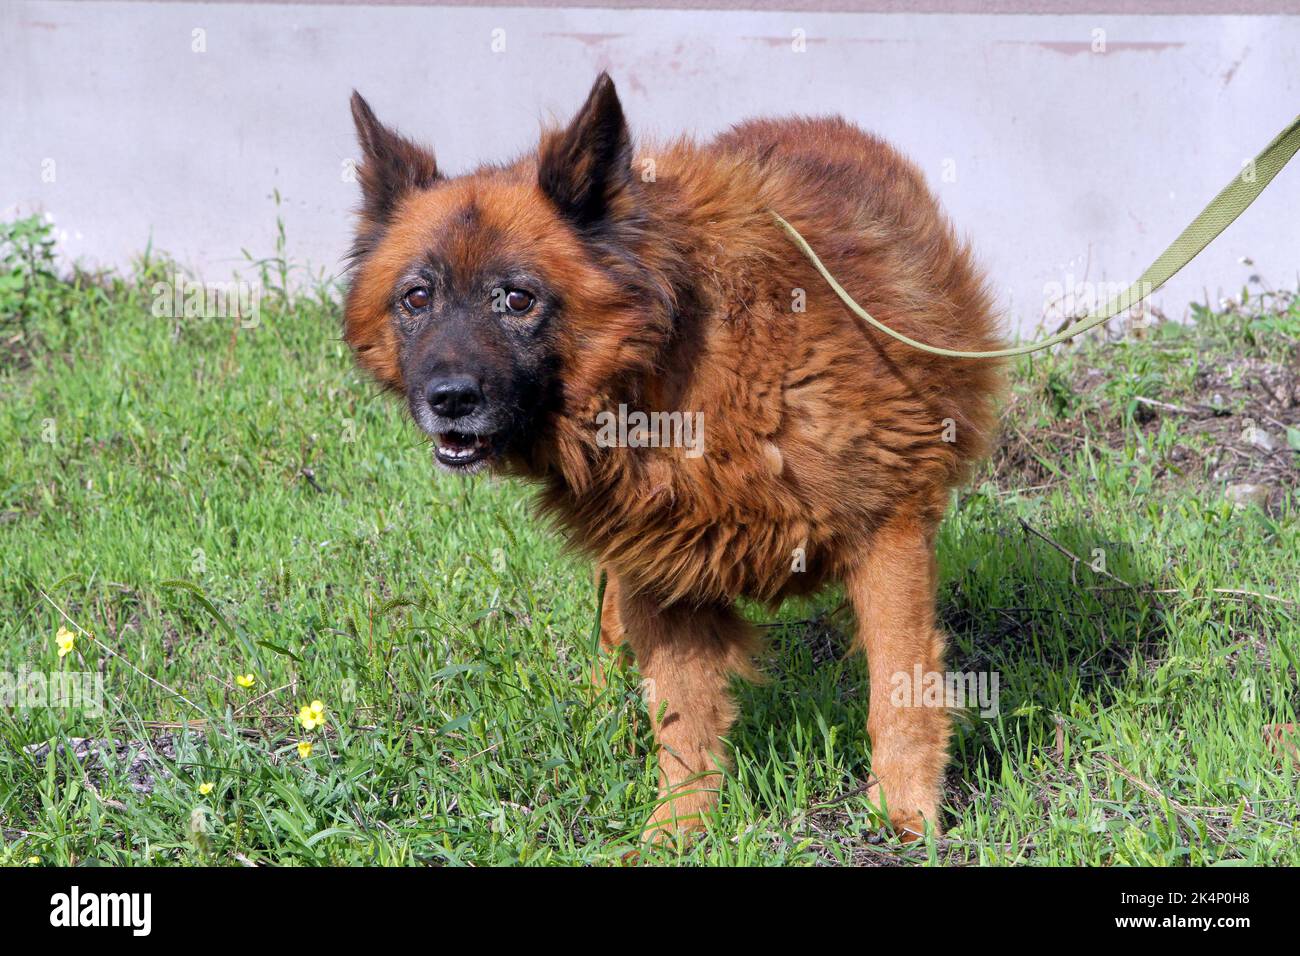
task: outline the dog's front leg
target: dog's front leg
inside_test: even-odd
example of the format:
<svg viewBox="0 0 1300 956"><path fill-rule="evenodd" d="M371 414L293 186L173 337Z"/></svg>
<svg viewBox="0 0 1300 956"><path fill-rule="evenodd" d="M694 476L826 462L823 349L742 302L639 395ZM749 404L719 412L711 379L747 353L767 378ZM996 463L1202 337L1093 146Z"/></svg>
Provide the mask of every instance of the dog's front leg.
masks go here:
<svg viewBox="0 0 1300 956"><path fill-rule="evenodd" d="M690 830L704 826L704 818L715 805L725 759L720 738L731 728L736 712L727 687L733 673L753 677L754 630L727 606L694 607L680 604L664 608L648 596L630 593L625 586L620 597L621 616L628 643L637 659L658 748L661 803L647 823L644 838L654 840L670 830Z"/></svg>
<svg viewBox="0 0 1300 956"><path fill-rule="evenodd" d="M891 823L905 841L923 835L925 822L939 831L939 805L950 730L950 718L944 703L928 701L915 686L918 674L924 679L941 679L945 640L935 623L936 558L933 521L902 513L876 531L868 552L845 583L858 619L858 640L867 655L871 681L868 726L872 747L871 769L877 782L869 789L869 798L879 805L882 791ZM900 685L909 692L900 695Z"/></svg>

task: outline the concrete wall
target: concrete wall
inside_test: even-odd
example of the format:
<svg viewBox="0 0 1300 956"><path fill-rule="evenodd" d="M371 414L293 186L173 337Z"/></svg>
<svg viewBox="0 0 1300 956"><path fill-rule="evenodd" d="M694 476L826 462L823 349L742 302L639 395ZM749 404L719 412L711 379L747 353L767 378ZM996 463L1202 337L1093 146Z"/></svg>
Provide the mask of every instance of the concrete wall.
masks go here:
<svg viewBox="0 0 1300 956"><path fill-rule="evenodd" d="M1070 0L1068 16L1043 3L930 2L924 15L897 12L901 3L790 1L789 7L851 8L848 12L757 12L740 9L644 9L616 0L605 8L426 6L412 5L6 1L0 14L0 216L40 208L54 215L66 255L93 265L123 265L149 241L210 279L226 278L241 262L241 249L264 255L274 238L274 189L282 193L290 254L332 273L340 268L357 191L345 168L355 154L346 96L355 85L385 120L434 145L445 170L512 155L534 142L540 119L568 117L602 67L613 72L635 132L711 134L748 115L839 111L898 144L921 165L959 227L971 236L1009 313L1024 331L1038 323L1047 297L1076 282L1127 283L1300 108L1300 16L1282 14L1296 4L1238 2L1228 15L1207 15L1202 3L1189 15L1132 15L1126 0ZM1188 301L1237 292L1252 270L1274 285L1296 285L1300 260L1300 169L1286 170L1258 203L1157 300L1168 314L1183 315ZM1010 12L993 15L942 12L986 7ZM791 40L800 29L807 39L802 53Z"/></svg>

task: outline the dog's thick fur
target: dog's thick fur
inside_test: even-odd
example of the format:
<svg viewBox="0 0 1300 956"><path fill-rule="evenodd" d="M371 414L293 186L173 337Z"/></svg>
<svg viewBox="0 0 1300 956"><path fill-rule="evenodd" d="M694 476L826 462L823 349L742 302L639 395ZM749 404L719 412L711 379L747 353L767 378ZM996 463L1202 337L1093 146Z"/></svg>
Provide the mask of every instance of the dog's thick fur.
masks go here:
<svg viewBox="0 0 1300 956"><path fill-rule="evenodd" d="M952 489L986 449L1002 374L996 363L935 358L867 329L845 309L769 217L773 209L797 227L849 292L881 321L920 340L967 351L999 347L989 295L965 245L956 238L916 168L883 142L839 118L751 120L706 144L643 145L635 155L613 83L603 74L569 127L545 133L537 150L511 163L444 179L431 153L380 125L359 95L352 104L365 159L360 171L364 200L347 303L345 336L362 365L408 400L415 418L438 442L472 442L477 464L539 482L541 504L609 574L601 639L630 647L650 690L665 798L650 827L694 826L715 801L723 737L736 716L726 687L731 676L751 674L755 634L732 606L742 596L772 603L841 580L859 619L857 639L876 685L869 708L874 801L884 798L894 827L913 834L937 825L950 719L942 708L892 705L888 692L893 675L943 671L944 640L935 623L935 534ZM669 447L601 447L596 421L621 404L635 410L703 413L703 455ZM471 381L477 410L453 433L430 396L443 381ZM504 287L520 287L534 304L521 316L488 303Z"/></svg>

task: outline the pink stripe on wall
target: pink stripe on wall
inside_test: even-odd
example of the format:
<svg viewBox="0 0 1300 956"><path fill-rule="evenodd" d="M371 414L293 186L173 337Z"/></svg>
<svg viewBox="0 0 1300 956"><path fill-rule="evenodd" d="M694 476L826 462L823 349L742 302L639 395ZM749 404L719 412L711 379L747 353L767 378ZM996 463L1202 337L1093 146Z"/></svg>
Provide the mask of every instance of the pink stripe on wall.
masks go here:
<svg viewBox="0 0 1300 956"><path fill-rule="evenodd" d="M125 0L125 2L181 4L266 4L320 6L374 6L572 8L617 10L658 9L831 13L1037 15L1132 15L1136 16L1193 15L1241 16L1262 15L1300 15L1300 0L766 0L586 0ZM106 2L110 0L74 0L83 3Z"/></svg>

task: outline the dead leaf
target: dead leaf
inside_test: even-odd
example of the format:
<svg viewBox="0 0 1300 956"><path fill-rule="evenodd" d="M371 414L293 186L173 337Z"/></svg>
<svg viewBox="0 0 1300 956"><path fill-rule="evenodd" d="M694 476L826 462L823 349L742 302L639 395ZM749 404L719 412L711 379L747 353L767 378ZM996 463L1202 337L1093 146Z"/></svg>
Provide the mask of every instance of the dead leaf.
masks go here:
<svg viewBox="0 0 1300 956"><path fill-rule="evenodd" d="M1280 759L1285 756L1290 758L1295 764L1300 765L1300 733L1294 723L1264 725L1263 734L1268 750Z"/></svg>

